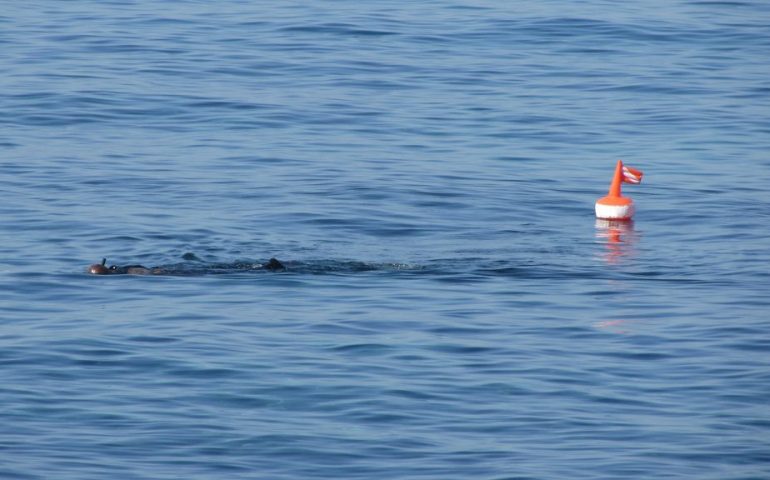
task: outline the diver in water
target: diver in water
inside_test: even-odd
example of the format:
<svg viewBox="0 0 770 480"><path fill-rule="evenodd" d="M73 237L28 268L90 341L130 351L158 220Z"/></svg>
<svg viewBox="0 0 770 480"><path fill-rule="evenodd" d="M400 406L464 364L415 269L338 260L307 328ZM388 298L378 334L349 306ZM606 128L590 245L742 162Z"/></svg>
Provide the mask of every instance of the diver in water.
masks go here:
<svg viewBox="0 0 770 480"><path fill-rule="evenodd" d="M104 258L100 264L92 264L89 268L89 273L97 275L130 274L128 275L162 275L166 274L179 273L178 271L172 272L162 267L156 267L148 268L141 265L131 265L119 266L113 265L109 267L106 266L106 258ZM267 263L263 264L258 268L271 271L281 271L285 270L285 266L275 258L271 258Z"/></svg>

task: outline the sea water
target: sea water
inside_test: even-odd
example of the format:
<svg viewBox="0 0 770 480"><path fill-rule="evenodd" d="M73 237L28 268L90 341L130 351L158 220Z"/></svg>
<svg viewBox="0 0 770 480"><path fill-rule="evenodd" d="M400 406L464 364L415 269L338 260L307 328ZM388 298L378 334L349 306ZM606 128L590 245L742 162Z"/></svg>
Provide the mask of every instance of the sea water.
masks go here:
<svg viewBox="0 0 770 480"><path fill-rule="evenodd" d="M770 193L770 4L763 1L378 1L259 2L241 1L54 1L4 2L0 15L0 477L11 479L601 479L634 478L762 479L770 477ZM592 204L606 192L617 158L645 173L643 184L623 189L638 205L634 223L597 223ZM195 275L91 277L85 269L105 257L114 264L190 265ZM208 266L260 265L273 256L289 265L284 273L240 268L207 270Z"/></svg>

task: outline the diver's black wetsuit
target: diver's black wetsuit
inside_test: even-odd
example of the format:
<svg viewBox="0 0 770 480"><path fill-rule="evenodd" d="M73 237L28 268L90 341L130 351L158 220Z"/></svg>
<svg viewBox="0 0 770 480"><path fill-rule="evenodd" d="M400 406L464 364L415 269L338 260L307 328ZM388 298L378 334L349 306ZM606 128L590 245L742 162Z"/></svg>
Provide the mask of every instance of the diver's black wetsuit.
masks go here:
<svg viewBox="0 0 770 480"><path fill-rule="evenodd" d="M96 264L91 267L90 273L102 275L122 274L137 275L175 275L184 274L179 269L156 267L149 268L141 265L130 265L120 266L114 265L107 268L104 266L107 260L103 260L101 265ZM282 271L286 269L284 265L277 259L272 258L266 263L257 268L272 271Z"/></svg>
<svg viewBox="0 0 770 480"><path fill-rule="evenodd" d="M109 274L125 274L140 275L159 274L163 273L162 269L158 267L148 268L141 265L137 265L117 266L114 265L109 268Z"/></svg>

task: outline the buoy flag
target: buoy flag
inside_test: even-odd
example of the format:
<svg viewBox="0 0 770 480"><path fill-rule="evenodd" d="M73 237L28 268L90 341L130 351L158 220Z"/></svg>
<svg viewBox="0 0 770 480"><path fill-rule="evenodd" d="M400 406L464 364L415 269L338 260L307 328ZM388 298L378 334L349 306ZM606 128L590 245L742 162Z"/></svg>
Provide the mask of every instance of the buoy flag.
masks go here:
<svg viewBox="0 0 770 480"><path fill-rule="evenodd" d="M640 184L643 176L643 172L633 168L624 165L622 169L623 177L623 182L633 184Z"/></svg>

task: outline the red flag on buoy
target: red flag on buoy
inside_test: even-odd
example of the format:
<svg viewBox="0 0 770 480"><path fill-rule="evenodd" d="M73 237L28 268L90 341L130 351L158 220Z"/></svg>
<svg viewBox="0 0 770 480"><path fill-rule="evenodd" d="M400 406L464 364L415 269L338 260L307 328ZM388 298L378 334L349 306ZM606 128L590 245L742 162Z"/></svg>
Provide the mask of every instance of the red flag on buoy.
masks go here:
<svg viewBox="0 0 770 480"><path fill-rule="evenodd" d="M636 184L640 184L643 176L643 172L633 168L624 165L622 168L623 178L624 183Z"/></svg>

